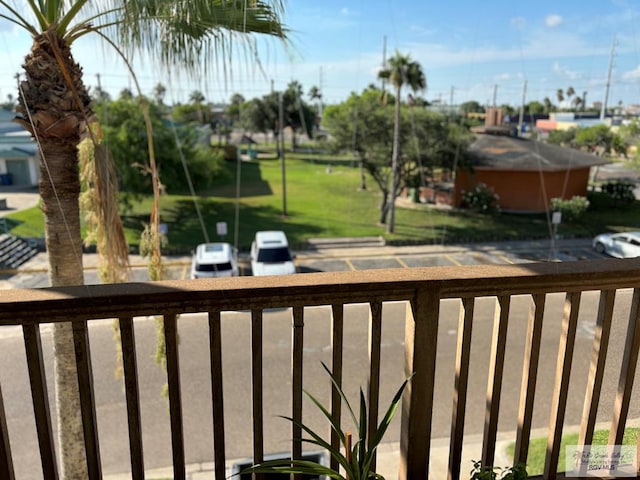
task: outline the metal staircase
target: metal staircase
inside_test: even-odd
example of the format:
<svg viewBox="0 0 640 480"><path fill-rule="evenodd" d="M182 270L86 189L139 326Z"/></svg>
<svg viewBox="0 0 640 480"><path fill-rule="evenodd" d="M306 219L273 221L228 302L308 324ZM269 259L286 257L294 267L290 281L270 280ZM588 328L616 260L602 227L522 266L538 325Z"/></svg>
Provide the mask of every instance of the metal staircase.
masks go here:
<svg viewBox="0 0 640 480"><path fill-rule="evenodd" d="M0 270L15 269L26 262L37 254L38 250L35 248L25 239L4 233L0 233Z"/></svg>

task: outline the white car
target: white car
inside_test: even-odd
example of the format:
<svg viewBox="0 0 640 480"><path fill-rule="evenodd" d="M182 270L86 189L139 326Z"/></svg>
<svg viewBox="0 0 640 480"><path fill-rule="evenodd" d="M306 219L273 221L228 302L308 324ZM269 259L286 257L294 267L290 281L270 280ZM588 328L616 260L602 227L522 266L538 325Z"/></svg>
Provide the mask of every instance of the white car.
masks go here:
<svg viewBox="0 0 640 480"><path fill-rule="evenodd" d="M613 234L600 234L593 239L593 248L599 253L604 253L613 257L620 258L631 258L640 257L640 231L635 232L629 232Z"/></svg>
<svg viewBox="0 0 640 480"><path fill-rule="evenodd" d="M237 255L237 250L228 243L219 242L217 243L207 243L198 245L192 257L191 274L191 279L203 278L222 277L239 276L239 271Z"/></svg>
<svg viewBox="0 0 640 480"><path fill-rule="evenodd" d="M292 274L296 272L293 256L290 251L286 235L281 231L261 231L256 233L251 249L250 256L252 272L253 276Z"/></svg>

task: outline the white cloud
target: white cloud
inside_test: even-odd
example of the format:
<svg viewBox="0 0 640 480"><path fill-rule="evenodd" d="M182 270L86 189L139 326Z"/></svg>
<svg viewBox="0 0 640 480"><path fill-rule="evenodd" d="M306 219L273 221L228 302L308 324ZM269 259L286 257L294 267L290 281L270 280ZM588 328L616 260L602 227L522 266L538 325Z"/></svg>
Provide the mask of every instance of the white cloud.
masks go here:
<svg viewBox="0 0 640 480"><path fill-rule="evenodd" d="M418 36L431 36L435 35L438 31L438 30L433 28L429 29L419 25L413 24L409 27L410 32L417 35Z"/></svg>
<svg viewBox="0 0 640 480"><path fill-rule="evenodd" d="M635 80L640 79L640 66L639 64L636 68L623 74L622 77L625 80Z"/></svg>
<svg viewBox="0 0 640 480"><path fill-rule="evenodd" d="M346 7L343 7L341 10L341 14L345 16L349 16L351 14L350 10Z"/></svg>
<svg viewBox="0 0 640 480"><path fill-rule="evenodd" d="M563 65L556 61L553 65L552 69L555 74L562 77L570 80L574 80L578 79L582 77L582 73L569 69L567 66Z"/></svg>
<svg viewBox="0 0 640 480"><path fill-rule="evenodd" d="M552 28L557 27L563 23L563 19L562 16L555 14L550 14L545 17L545 24L547 27Z"/></svg>
<svg viewBox="0 0 640 480"><path fill-rule="evenodd" d="M510 20L510 26L515 29L518 30L523 30L526 28L527 24L526 20L524 17L518 16L519 17L515 17Z"/></svg>

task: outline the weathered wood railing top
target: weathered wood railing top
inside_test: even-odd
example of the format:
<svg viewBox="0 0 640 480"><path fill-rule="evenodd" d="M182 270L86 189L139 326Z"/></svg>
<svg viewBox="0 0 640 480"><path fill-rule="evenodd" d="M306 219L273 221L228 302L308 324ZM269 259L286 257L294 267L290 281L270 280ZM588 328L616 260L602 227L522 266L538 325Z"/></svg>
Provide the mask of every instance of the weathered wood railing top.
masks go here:
<svg viewBox="0 0 640 480"><path fill-rule="evenodd" d="M440 298L456 298L595 290L604 290L612 288L631 288L640 286L640 259L613 260L607 259L587 262L535 263L512 265L477 265L461 267L438 267L376 270L265 277L243 277L134 283L3 291L0 301L0 325L18 325L24 321L32 321L35 315L46 315L46 322L67 321L118 317L124 315L151 315L159 313L176 313L201 312L209 309L230 310L299 305L303 306L322 305L344 302L369 302L374 295L385 301L410 299L417 288L436 290Z"/></svg>

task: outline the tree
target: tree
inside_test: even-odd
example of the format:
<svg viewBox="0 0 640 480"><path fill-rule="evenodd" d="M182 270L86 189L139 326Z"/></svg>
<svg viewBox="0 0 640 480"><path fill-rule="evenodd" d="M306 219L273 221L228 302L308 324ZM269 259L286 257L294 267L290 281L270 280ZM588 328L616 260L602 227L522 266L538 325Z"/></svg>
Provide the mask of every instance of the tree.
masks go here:
<svg viewBox="0 0 640 480"><path fill-rule="evenodd" d="M203 93L199 90L195 90L190 93L189 98L190 102L196 104L201 104L205 101L205 97Z"/></svg>
<svg viewBox="0 0 640 480"><path fill-rule="evenodd" d="M267 132L272 130L274 137L278 136L280 128L279 122L280 100L282 94L283 128L289 127L292 131L292 148L296 148L296 132L303 132L312 139L316 116L314 110L307 103L302 100L302 87L298 81L291 81L284 93L274 92L265 95L260 99L254 99L247 103L241 114L242 119L241 124L249 131Z"/></svg>
<svg viewBox="0 0 640 480"><path fill-rule="evenodd" d="M391 105L380 104L381 91L377 89L367 89L359 95L354 93L342 104L326 106L324 124L339 149L355 153L360 159L363 167L369 174L381 191L380 222L382 223L387 215L390 199L397 195L403 187L422 185L431 180L436 169L454 170L455 166L464 164L466 148L472 139L468 130L455 123L448 122L445 116L415 107L405 107L401 108L400 139L405 148L398 164L399 179L396 185L397 191L393 193L389 190L393 184L390 180L392 175L391 155L393 150L394 110Z"/></svg>
<svg viewBox="0 0 640 480"><path fill-rule="evenodd" d="M390 210L388 228L388 233L393 233L394 229L395 215L395 203L396 193L398 186L398 165L400 153L400 128L401 94L402 88L405 84L414 92L425 89L427 85L426 77L419 63L411 60L409 55L403 55L398 51L394 56L389 59L389 66L379 72L379 77L383 79L389 80L395 89L394 137L392 156L392 175L391 198L389 202Z"/></svg>
<svg viewBox="0 0 640 480"><path fill-rule="evenodd" d="M553 108L554 107L549 97L545 97L543 100L544 109L544 113L549 114Z"/></svg>
<svg viewBox="0 0 640 480"><path fill-rule="evenodd" d="M473 100L471 101L463 102L459 107L460 111L465 114L468 113L484 113L486 109L477 101Z"/></svg>
<svg viewBox="0 0 640 480"><path fill-rule="evenodd" d="M559 104L561 104L564 100L564 93L562 89L558 89L556 93L556 96L558 100Z"/></svg>
<svg viewBox="0 0 640 480"><path fill-rule="evenodd" d="M573 105L573 102L570 101L575 93L574 87L570 86L566 89L566 96L570 103L571 104Z"/></svg>
<svg viewBox="0 0 640 480"><path fill-rule="evenodd" d="M234 125L240 121L241 111L243 104L245 104L245 100L244 96L238 93L236 93L231 96L230 103L227 108L227 115L232 125Z"/></svg>
<svg viewBox="0 0 640 480"><path fill-rule="evenodd" d="M530 114L533 115L537 114L541 114L545 112L545 106L541 102L537 101L534 100L525 105L525 112Z"/></svg>
<svg viewBox="0 0 640 480"><path fill-rule="evenodd" d="M577 110L579 109L582 103L582 98L578 96L577 96L573 98L572 102L571 102L573 107Z"/></svg>
<svg viewBox="0 0 640 480"><path fill-rule="evenodd" d="M149 115L153 128L153 140L156 147L156 161L163 183L164 190L173 193L184 193L190 191L181 160L184 157L195 191L209 188L216 176L222 172L222 158L218 158L210 147L209 142L202 142L199 125L188 124L175 125L163 118L164 106L157 103L149 102ZM116 168L120 189L126 195L144 194L152 190L152 182L145 160L147 155L147 132L142 112L137 106L140 99L122 99L107 103L98 113L103 129L105 141L109 144ZM102 115L103 110L109 114Z"/></svg>
<svg viewBox="0 0 640 480"><path fill-rule="evenodd" d="M82 78L82 69L74 60L70 45L88 34L97 35L122 55L131 58L134 52L145 51L167 71L181 65L188 73L196 74L210 63L210 59L222 51L224 59L228 43L234 38L249 39L252 32L286 38L286 32L281 23L282 1L255 0L249 3L195 0L184 2L177 9L173 0L146 2L115 0L104 2L46 0L26 3L30 16L14 8L9 0L0 0L3 10L2 17L28 32L33 38L32 47L24 62L25 79L20 82L16 120L37 139L42 159L40 193L46 220L45 235L50 267L50 281L53 287L84 284L78 198L80 193L78 146L83 136L89 136L100 159L107 159L94 131L87 128L95 117L88 92ZM72 329L70 323L56 323L53 330L58 425L62 478L87 478L86 462L82 446L83 433L81 424ZM158 220L156 215L152 222L156 229Z"/></svg>
<svg viewBox="0 0 640 480"><path fill-rule="evenodd" d="M313 108L303 100L303 86L297 81L291 81L283 94L283 106L285 113L284 126L289 126L292 130L292 147L295 151L296 145L296 132L302 132L309 138L313 138L313 132L316 121L316 114Z"/></svg>
<svg viewBox="0 0 640 480"><path fill-rule="evenodd" d="M153 95L155 100L157 104L162 105L163 105L165 94L166 96L166 88L162 83L158 82L155 86L153 90Z"/></svg>
<svg viewBox="0 0 640 480"><path fill-rule="evenodd" d="M321 120L322 117L323 109L322 98L323 96L321 90L316 86L312 86L309 91L308 95L311 101L317 100L318 102L318 115Z"/></svg>
<svg viewBox="0 0 640 480"><path fill-rule="evenodd" d="M575 138L575 143L578 148L583 148L590 152L594 152L600 149L606 153L610 152L614 143L614 134L607 125L596 125L591 127L577 128Z"/></svg>

